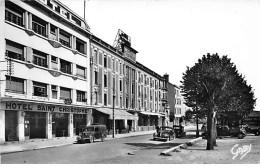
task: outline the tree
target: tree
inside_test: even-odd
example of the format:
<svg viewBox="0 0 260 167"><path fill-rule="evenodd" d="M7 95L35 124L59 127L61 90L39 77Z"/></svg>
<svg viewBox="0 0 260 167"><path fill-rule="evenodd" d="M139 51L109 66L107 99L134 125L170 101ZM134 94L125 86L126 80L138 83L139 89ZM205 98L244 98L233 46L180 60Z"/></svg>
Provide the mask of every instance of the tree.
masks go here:
<svg viewBox="0 0 260 167"><path fill-rule="evenodd" d="M190 68L188 66L186 71L183 75L183 79L181 87L186 101L186 105L193 108L195 104L196 106L204 110L198 110L206 112L207 116L207 130L208 128L207 150L211 150L214 149L213 142L216 138L213 128L216 130L215 122L213 116L218 110L220 115L229 114L234 112L240 115L244 115L247 109L253 109L255 101L251 87L247 85L242 76L238 72L235 65L231 61L227 56L219 57L217 53L212 55L208 54L203 56L194 66ZM251 101L250 104L242 104L237 102L236 100L240 99L240 103L243 99L247 98L247 101ZM239 92L240 88L244 91Z"/></svg>

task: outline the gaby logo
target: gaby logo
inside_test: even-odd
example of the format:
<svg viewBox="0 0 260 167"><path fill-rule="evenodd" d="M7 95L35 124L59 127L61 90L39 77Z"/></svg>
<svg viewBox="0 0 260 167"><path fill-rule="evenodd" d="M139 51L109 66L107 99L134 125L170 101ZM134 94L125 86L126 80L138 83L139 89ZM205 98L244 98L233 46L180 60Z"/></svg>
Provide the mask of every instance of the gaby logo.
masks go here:
<svg viewBox="0 0 260 167"><path fill-rule="evenodd" d="M237 143L231 150L231 153L234 155L232 159L234 160L238 155L241 155L240 159L241 159L247 154L251 151L251 144L249 145L245 145L241 147L240 146L239 148Z"/></svg>

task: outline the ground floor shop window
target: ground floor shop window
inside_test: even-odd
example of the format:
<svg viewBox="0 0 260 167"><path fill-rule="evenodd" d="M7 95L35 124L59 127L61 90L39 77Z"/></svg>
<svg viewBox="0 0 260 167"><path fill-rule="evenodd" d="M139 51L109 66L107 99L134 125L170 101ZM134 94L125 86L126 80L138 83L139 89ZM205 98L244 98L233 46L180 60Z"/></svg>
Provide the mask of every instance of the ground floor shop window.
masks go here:
<svg viewBox="0 0 260 167"><path fill-rule="evenodd" d="M17 111L5 111L5 141L18 141L17 132L18 121L17 120Z"/></svg>
<svg viewBox="0 0 260 167"><path fill-rule="evenodd" d="M25 137L26 139L41 138L46 138L46 117L47 113L43 112L25 112L24 123Z"/></svg>
<svg viewBox="0 0 260 167"><path fill-rule="evenodd" d="M52 122L52 131L53 137L67 137L68 135L68 114L60 113L53 113Z"/></svg>
<svg viewBox="0 0 260 167"><path fill-rule="evenodd" d="M86 126L86 123L87 115L83 114L74 114L73 117L73 123L74 131L74 135L79 135L80 132L81 134L82 128Z"/></svg>

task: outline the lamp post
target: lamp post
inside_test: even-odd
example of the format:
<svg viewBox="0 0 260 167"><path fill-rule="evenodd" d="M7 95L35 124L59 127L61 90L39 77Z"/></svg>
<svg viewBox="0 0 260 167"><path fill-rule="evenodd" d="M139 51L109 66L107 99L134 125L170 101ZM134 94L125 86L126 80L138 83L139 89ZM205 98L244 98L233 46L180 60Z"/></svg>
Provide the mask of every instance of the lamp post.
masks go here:
<svg viewBox="0 0 260 167"><path fill-rule="evenodd" d="M113 86L113 133L112 137L115 138L115 123L114 110L115 96L115 90Z"/></svg>

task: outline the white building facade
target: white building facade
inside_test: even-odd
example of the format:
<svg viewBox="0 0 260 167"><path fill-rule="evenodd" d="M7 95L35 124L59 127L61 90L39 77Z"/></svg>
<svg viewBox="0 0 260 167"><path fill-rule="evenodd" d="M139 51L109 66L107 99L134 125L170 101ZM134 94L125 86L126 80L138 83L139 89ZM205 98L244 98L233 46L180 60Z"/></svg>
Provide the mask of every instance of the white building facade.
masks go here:
<svg viewBox="0 0 260 167"><path fill-rule="evenodd" d="M34 138L44 138L48 139L65 136L71 137L78 134L80 127L91 123L91 110L87 108L90 106L89 61L90 45L89 38L90 32L87 23L79 16L58 1L41 0L31 1L24 1L10 0L10 1L0 1L0 25L1 29L0 40L0 60L1 65L0 78L1 82L0 86L0 143L8 141L21 141ZM10 72L9 67L10 63L12 67Z"/></svg>

